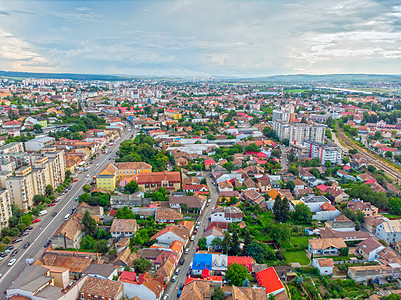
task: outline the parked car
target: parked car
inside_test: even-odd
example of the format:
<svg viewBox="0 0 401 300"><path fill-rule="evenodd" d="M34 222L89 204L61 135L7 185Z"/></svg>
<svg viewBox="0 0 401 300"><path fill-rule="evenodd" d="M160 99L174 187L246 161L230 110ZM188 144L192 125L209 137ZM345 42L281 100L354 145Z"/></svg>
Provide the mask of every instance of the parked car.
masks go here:
<svg viewBox="0 0 401 300"><path fill-rule="evenodd" d="M178 275L180 271L180 268L178 268L175 270L175 274Z"/></svg>
<svg viewBox="0 0 401 300"><path fill-rule="evenodd" d="M26 249L30 246L30 242L28 242L24 244L23 248Z"/></svg>
<svg viewBox="0 0 401 300"><path fill-rule="evenodd" d="M29 230L29 231L33 229L33 227L31 226L29 227L25 230Z"/></svg>
<svg viewBox="0 0 401 300"><path fill-rule="evenodd" d="M185 261L186 260L182 259L180 261L180 265L183 265Z"/></svg>
<svg viewBox="0 0 401 300"><path fill-rule="evenodd" d="M6 252L8 253L9 252L14 249L14 246L10 245L12 246L7 247L5 251Z"/></svg>
<svg viewBox="0 0 401 300"><path fill-rule="evenodd" d="M177 279L177 275L174 275L173 277L172 275L171 282L175 282Z"/></svg>
<svg viewBox="0 0 401 300"><path fill-rule="evenodd" d="M49 205L51 207L56 205L56 203L54 202Z"/></svg>
<svg viewBox="0 0 401 300"><path fill-rule="evenodd" d="M15 243L13 244L21 242L22 240L23 239L19 238L15 240L11 243Z"/></svg>
<svg viewBox="0 0 401 300"><path fill-rule="evenodd" d="M165 294L162 299L163 300L168 300L169 296L168 294Z"/></svg>
<svg viewBox="0 0 401 300"><path fill-rule="evenodd" d="M73 182L77 182L78 180L79 179L74 179Z"/></svg>
<svg viewBox="0 0 401 300"><path fill-rule="evenodd" d="M193 236L191 236L190 240L193 241L194 241L195 237Z"/></svg>
<svg viewBox="0 0 401 300"><path fill-rule="evenodd" d="M11 257L13 257L18 253L18 249L16 249L11 253Z"/></svg>
<svg viewBox="0 0 401 300"><path fill-rule="evenodd" d="M29 234L29 231L25 231L21 233L20 236L21 237L25 236Z"/></svg>
<svg viewBox="0 0 401 300"><path fill-rule="evenodd" d="M77 197L76 196L75 201L78 201L80 199Z"/></svg>
<svg viewBox="0 0 401 300"><path fill-rule="evenodd" d="M8 266L12 266L16 261L16 259L11 259L8 264Z"/></svg>
<svg viewBox="0 0 401 300"><path fill-rule="evenodd" d="M45 243L44 248L47 248L51 243L51 239L50 239Z"/></svg>
<svg viewBox="0 0 401 300"><path fill-rule="evenodd" d="M59 197L55 199L55 201L56 203L60 201L61 199L61 197Z"/></svg>
<svg viewBox="0 0 401 300"><path fill-rule="evenodd" d="M184 252L186 254L190 253L189 252L189 248L186 248Z"/></svg>
<svg viewBox="0 0 401 300"><path fill-rule="evenodd" d="M32 224L37 223L41 221L41 219L35 219L32 223Z"/></svg>

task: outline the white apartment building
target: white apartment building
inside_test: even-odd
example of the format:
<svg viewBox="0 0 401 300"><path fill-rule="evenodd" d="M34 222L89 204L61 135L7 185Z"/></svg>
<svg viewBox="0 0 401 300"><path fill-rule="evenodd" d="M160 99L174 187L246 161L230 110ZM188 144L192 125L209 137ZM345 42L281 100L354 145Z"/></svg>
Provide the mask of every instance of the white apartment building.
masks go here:
<svg viewBox="0 0 401 300"><path fill-rule="evenodd" d="M11 143L0 146L0 154L17 153L24 152L23 142L13 142Z"/></svg>
<svg viewBox="0 0 401 300"><path fill-rule="evenodd" d="M55 141L55 138L46 136L43 137L39 137L31 140L24 143L26 152L27 151L38 151L45 147L53 145Z"/></svg>
<svg viewBox="0 0 401 300"><path fill-rule="evenodd" d="M325 165L326 161L330 161L333 164L337 164L341 162L342 156L342 150L338 147L313 141L306 141L305 140L304 145L308 147L309 151L309 157L314 158L319 158L322 165Z"/></svg>
<svg viewBox="0 0 401 300"><path fill-rule="evenodd" d="M394 244L399 241L401 241L401 220L397 219L398 220L389 220L388 218L384 218L384 222L383 222L376 227L376 236L380 239L384 240L388 243Z"/></svg>
<svg viewBox="0 0 401 300"><path fill-rule="evenodd" d="M288 139L291 143L302 144L304 141L309 140L315 141L320 143L324 143L324 139L326 126L320 125L312 125L301 123L291 123L287 124L283 122L277 121L279 122L272 122L273 126L273 129L281 140Z"/></svg>
<svg viewBox="0 0 401 300"><path fill-rule="evenodd" d="M32 205L32 200L35 194L34 181L33 183L32 168L29 166L25 166L20 168L15 171L15 176L10 176L6 181L6 187L9 192L11 201L12 203L25 210L29 209Z"/></svg>
<svg viewBox="0 0 401 300"><path fill-rule="evenodd" d="M2 189L4 190L0 190L0 230L8 226L8 223L11 216L12 216L11 203L8 190Z"/></svg>

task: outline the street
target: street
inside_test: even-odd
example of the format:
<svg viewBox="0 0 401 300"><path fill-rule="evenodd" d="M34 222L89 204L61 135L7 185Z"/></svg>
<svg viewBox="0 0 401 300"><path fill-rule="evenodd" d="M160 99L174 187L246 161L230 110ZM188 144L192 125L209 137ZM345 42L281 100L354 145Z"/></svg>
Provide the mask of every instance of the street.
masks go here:
<svg viewBox="0 0 401 300"><path fill-rule="evenodd" d="M210 172L204 172L210 192L210 197L211 201L208 207L206 205L198 219L195 223L200 222L200 226L198 231L193 242L189 241L186 247L190 249L188 254L184 254L180 257L185 259L183 266L178 263L176 268L180 268L181 270L175 282L170 282L166 288L165 293L169 295L169 299L177 299L177 295L179 288L181 284L185 283L189 269L189 265L193 260L195 252L197 247L198 241L202 236L209 223L209 217L212 211L217 204L218 200L218 195L217 188L213 185L212 180L210 177Z"/></svg>
<svg viewBox="0 0 401 300"><path fill-rule="evenodd" d="M281 155L281 165L283 170L288 170L288 162L286 148L284 145L280 145Z"/></svg>
<svg viewBox="0 0 401 300"><path fill-rule="evenodd" d="M75 177L78 181L72 183L72 188L66 195L62 196L60 201L54 207L47 207L48 212L45 216L39 217L42 221L32 225L33 229L28 236L23 237L21 242L13 246L20 251L15 257L16 261L12 267L6 266L10 260L10 256L5 257L0 264L0 273L4 275L0 280L0 295L4 295L6 290L23 270L26 265L26 259L31 258L36 259L40 258L45 249L44 245L64 221L64 217L71 212L73 207L76 207L79 203L74 199L83 193L82 186L89 183L93 180L93 176L97 175L106 165L112 162L120 143L132 135L132 126L128 125L124 130L121 136L114 143L113 147L108 147L109 152L105 154L100 153L97 159L93 161L88 171L82 173ZM30 245L28 249L23 249L23 245L30 241ZM51 216L53 212L57 212L56 217Z"/></svg>

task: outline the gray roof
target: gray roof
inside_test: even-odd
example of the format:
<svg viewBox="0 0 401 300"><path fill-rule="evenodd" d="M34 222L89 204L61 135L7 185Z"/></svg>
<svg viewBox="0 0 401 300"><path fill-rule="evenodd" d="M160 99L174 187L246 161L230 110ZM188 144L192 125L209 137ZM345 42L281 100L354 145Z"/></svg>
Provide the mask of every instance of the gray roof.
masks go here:
<svg viewBox="0 0 401 300"><path fill-rule="evenodd" d="M84 274L93 275L99 275L105 277L103 278L108 278L116 269L117 268L110 264L91 264L85 268L82 273L84 276Z"/></svg>
<svg viewBox="0 0 401 300"><path fill-rule="evenodd" d="M58 299L66 295L60 291L62 291L62 288L56 286L48 285L36 294L35 295L35 296L44 298L45 299L53 300L54 299Z"/></svg>
<svg viewBox="0 0 401 300"><path fill-rule="evenodd" d="M24 270L21 272L14 282L10 287L10 289L15 289L20 288L20 287L25 285L39 277L43 276L50 270L46 268L38 265L28 265L30 266L25 266Z"/></svg>
<svg viewBox="0 0 401 300"><path fill-rule="evenodd" d="M305 198L301 199L304 203L315 203L326 202L330 202L326 197L322 196L310 196L306 197L303 197Z"/></svg>
<svg viewBox="0 0 401 300"><path fill-rule="evenodd" d="M45 285L46 284L54 278L50 276L40 276L27 283L24 285L20 286L20 289L32 292L34 292Z"/></svg>

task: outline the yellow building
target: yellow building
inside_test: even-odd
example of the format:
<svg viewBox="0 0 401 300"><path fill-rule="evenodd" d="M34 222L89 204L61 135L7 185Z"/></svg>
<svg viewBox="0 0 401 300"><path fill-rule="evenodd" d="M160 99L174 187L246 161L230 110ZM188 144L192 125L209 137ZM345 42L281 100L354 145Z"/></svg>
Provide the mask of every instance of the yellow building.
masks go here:
<svg viewBox="0 0 401 300"><path fill-rule="evenodd" d="M182 114L177 112L177 111L169 109L166 109L164 112L164 113L166 117L174 120L178 120L182 118Z"/></svg>
<svg viewBox="0 0 401 300"><path fill-rule="evenodd" d="M100 173L97 177L96 181L98 190L99 189L103 189L107 190L112 191L116 189L117 177L117 168L111 163L105 167Z"/></svg>
<svg viewBox="0 0 401 300"><path fill-rule="evenodd" d="M151 165L144 162L124 162L122 163L114 163L113 165L116 167L117 171L117 180L121 180L130 178L136 175L144 173L148 173L152 172L152 167Z"/></svg>
<svg viewBox="0 0 401 300"><path fill-rule="evenodd" d="M40 124L42 128L44 128L48 127L48 125L47 120L43 119L45 120L39 120L39 124Z"/></svg>

